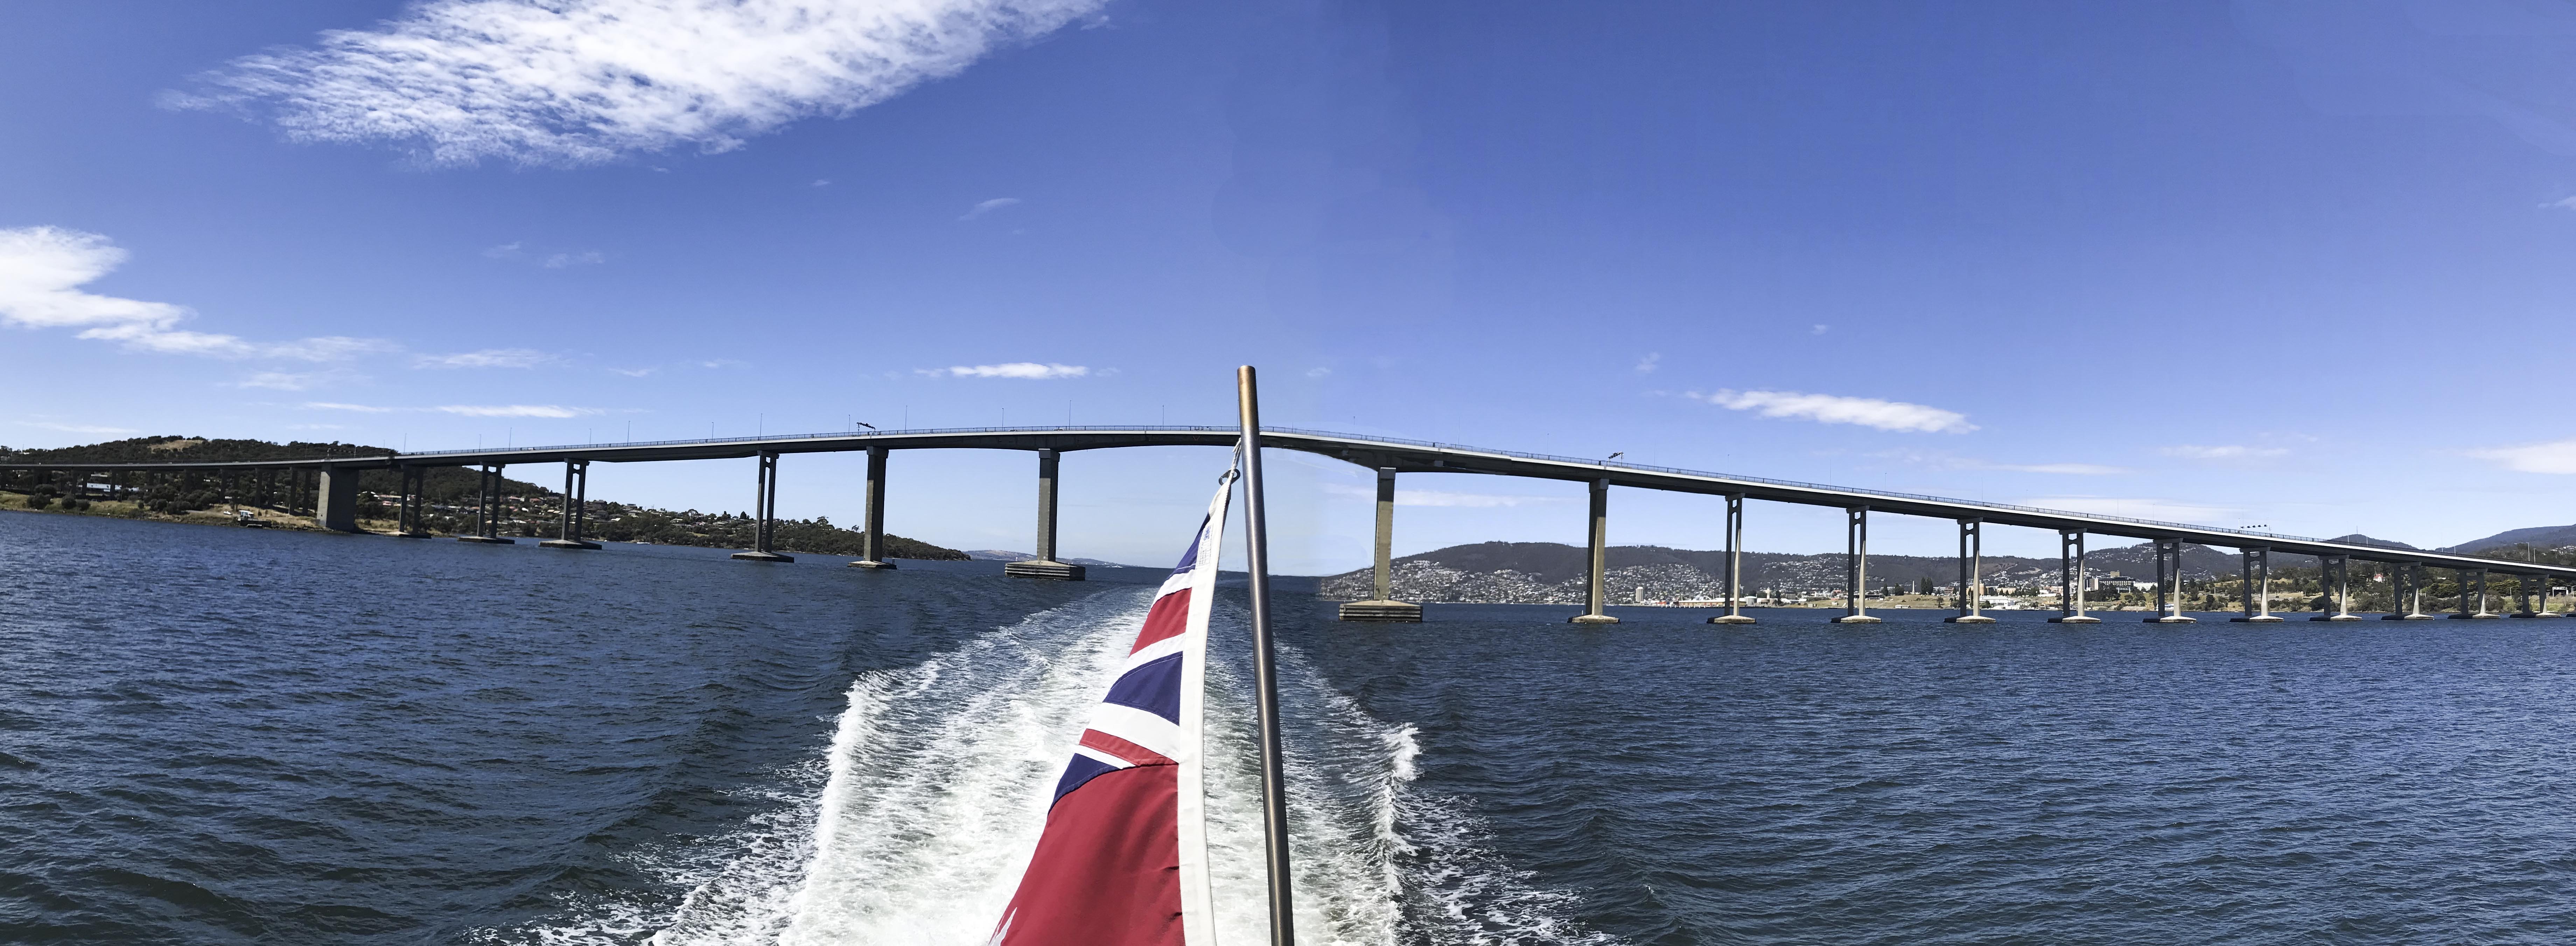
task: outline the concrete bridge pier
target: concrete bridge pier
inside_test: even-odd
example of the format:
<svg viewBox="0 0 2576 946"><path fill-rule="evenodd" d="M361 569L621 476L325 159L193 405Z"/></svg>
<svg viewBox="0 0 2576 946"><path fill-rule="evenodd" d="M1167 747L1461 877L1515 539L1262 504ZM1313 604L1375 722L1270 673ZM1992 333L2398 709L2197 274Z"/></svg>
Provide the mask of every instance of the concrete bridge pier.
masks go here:
<svg viewBox="0 0 2576 946"><path fill-rule="evenodd" d="M1881 619L1866 614L1866 587L1867 507L1852 507L1847 509L1847 581L1845 615L1831 619L1831 623L1846 624L1879 623Z"/></svg>
<svg viewBox="0 0 2576 946"><path fill-rule="evenodd" d="M2422 613L2422 574L2424 567L2421 563L2411 563L2396 564L2394 571L2395 599L2394 608L2390 614L2383 616L2381 620L2430 620L2433 616Z"/></svg>
<svg viewBox="0 0 2576 946"><path fill-rule="evenodd" d="M884 499L888 449L880 445L872 445L867 448L868 463L864 492L865 518L861 560L850 562L849 567L869 569L892 570L897 567L884 557Z"/></svg>
<svg viewBox="0 0 2576 946"><path fill-rule="evenodd" d="M773 552L773 546L778 453L764 451L755 455L758 462L757 474L754 542L754 549L730 555L732 559L770 563L792 563L795 559L791 556Z"/></svg>
<svg viewBox="0 0 2576 946"><path fill-rule="evenodd" d="M2085 563L2086 533L2082 530L2061 530L2061 615L2048 619L2050 623L2073 624L2089 624L2100 623L2100 619L2086 615L2086 567Z"/></svg>
<svg viewBox="0 0 2576 946"><path fill-rule="evenodd" d="M1960 519L1960 563L1958 613L1944 620L1949 623L1990 624L1996 620L1981 614L1982 587L1981 583L1982 519Z"/></svg>
<svg viewBox="0 0 2576 946"><path fill-rule="evenodd" d="M1726 613L1709 619L1711 624L1753 624L1755 619L1740 612L1742 598L1741 565L1741 540L1745 494L1734 493L1725 495L1727 513L1724 586Z"/></svg>
<svg viewBox="0 0 2576 946"><path fill-rule="evenodd" d="M2240 549L2242 580L2241 598L2244 616L2230 618L2231 622L2254 623L2277 623L2284 620L2269 611L2270 594L2269 547L2245 547Z"/></svg>
<svg viewBox="0 0 2576 946"><path fill-rule="evenodd" d="M1605 613L1606 518L1609 483L1606 479L1595 479L1589 483L1589 529L1587 571L1587 611L1568 620L1570 624L1615 624L1620 620Z"/></svg>
<svg viewBox="0 0 2576 946"><path fill-rule="evenodd" d="M587 460L566 460L565 467L564 504L560 514L559 535L557 539L544 541L538 544L545 548L596 550L602 547L598 543L586 541L584 537L586 522L586 500Z"/></svg>
<svg viewBox="0 0 2576 946"><path fill-rule="evenodd" d="M1005 574L1009 576L1072 581L1086 580L1086 567L1055 561L1057 549L1059 450L1041 448L1038 452L1039 467L1038 512L1035 559L1005 564Z"/></svg>
<svg viewBox="0 0 2576 946"><path fill-rule="evenodd" d="M404 466L396 469L400 482L396 521L396 537L427 538L431 535L421 526L425 503L425 467Z"/></svg>
<svg viewBox="0 0 2576 946"><path fill-rule="evenodd" d="M495 544L515 544L515 539L499 536L497 531L501 491L503 465L487 463L480 466L476 534L457 537L459 541Z"/></svg>
<svg viewBox="0 0 2576 946"><path fill-rule="evenodd" d="M2472 584L2467 578L2469 571L2465 569L2457 570L2461 578L2462 591L2457 612L2450 616L2454 619L2496 619L2502 616L2488 611L2488 569L2475 569L2474 593L2470 591Z"/></svg>
<svg viewBox="0 0 2576 946"><path fill-rule="evenodd" d="M2310 617L2311 621L2358 621L2364 619L2349 612L2350 593L2349 580L2349 556L2338 555L2320 557L2321 579L2331 582L2326 589L2333 607L2332 613Z"/></svg>
<svg viewBox="0 0 2576 946"><path fill-rule="evenodd" d="M2509 616L2523 619L2554 618L2563 616L2547 610L2547 576L2538 574L2518 575L2517 600L2517 611Z"/></svg>
<svg viewBox="0 0 2576 946"><path fill-rule="evenodd" d="M315 516L315 523L326 530L351 533L362 531L357 527L356 504L359 473L355 470L346 470L324 467L317 474L318 483Z"/></svg>
<svg viewBox="0 0 2576 946"><path fill-rule="evenodd" d="M2145 623L2176 624L2196 623L2196 620L2182 614L2180 594L2182 544L2179 539L2159 539L2154 541L2157 569L2157 581L2155 591L2156 615L2145 619Z"/></svg>
<svg viewBox="0 0 2576 946"><path fill-rule="evenodd" d="M1421 605L1392 599L1391 574L1391 545L1395 500L1396 469L1389 467L1378 468L1373 552L1374 572L1374 595L1372 600L1342 603L1338 615L1341 621L1402 623L1419 623L1424 612Z"/></svg>

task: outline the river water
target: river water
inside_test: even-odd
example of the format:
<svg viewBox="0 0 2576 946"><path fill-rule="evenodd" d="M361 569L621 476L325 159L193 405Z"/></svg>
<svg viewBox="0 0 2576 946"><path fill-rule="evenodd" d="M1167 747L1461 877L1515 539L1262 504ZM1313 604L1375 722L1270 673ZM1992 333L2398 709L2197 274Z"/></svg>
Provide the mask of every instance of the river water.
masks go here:
<svg viewBox="0 0 2576 946"><path fill-rule="evenodd" d="M1147 603L1152 571L1070 585L1006 580L991 563L908 563L892 574L850 570L828 555L763 567L697 548L613 546L596 554L12 513L0 516L0 943L982 943L1018 874L1065 750ZM2025 612L1980 629L1899 612L1877 627L1832 627L1815 611L1764 612L1753 628L1715 629L1693 610L1625 608L1615 629L1574 629L1565 607L1439 606L1422 626L1340 626L1327 602L1281 597L1302 943L2560 943L2576 940L2574 621L2054 627ZM1224 943L1260 941L1257 827L1239 591L1219 607L1211 788Z"/></svg>

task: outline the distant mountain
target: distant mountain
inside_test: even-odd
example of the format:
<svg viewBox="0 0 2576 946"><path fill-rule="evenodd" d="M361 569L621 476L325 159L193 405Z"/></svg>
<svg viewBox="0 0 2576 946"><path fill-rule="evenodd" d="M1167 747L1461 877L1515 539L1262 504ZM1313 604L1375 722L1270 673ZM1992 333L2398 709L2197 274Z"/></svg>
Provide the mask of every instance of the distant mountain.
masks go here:
<svg viewBox="0 0 2576 946"><path fill-rule="evenodd" d="M2417 547L2397 541L2379 539L2362 534L2354 533L2326 540L2336 543L2405 550L2418 550Z"/></svg>
<svg viewBox="0 0 2576 946"><path fill-rule="evenodd" d="M971 560L1009 562L1030 561L1036 558L1035 554L1006 550L970 550L965 553ZM1068 557L1059 559L1063 563L1093 567L1116 568L1129 568L1138 567L1097 559Z"/></svg>
<svg viewBox="0 0 2576 946"><path fill-rule="evenodd" d="M2539 549L2552 549L2576 545L2576 525L2520 528L2506 531L2482 538L2435 550L2450 553L2472 553L2527 543Z"/></svg>

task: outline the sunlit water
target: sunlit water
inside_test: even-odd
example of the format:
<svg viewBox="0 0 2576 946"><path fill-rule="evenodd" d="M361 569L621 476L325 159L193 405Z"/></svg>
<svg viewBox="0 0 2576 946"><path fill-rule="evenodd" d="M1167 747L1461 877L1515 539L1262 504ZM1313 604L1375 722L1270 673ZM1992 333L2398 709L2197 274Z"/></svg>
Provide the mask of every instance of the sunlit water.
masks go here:
<svg viewBox="0 0 2576 946"><path fill-rule="evenodd" d="M1035 839L1049 786L1148 600L1152 572L1071 585L1002 579L990 563L914 563L880 574L817 555L785 567L732 562L715 550L620 546L591 553L0 514L0 943L983 943ZM1833 627L1816 611L1764 612L1754 628L1715 629L1693 611L1624 608L1617 628L1574 629L1564 608L1436 607L1422 626L1340 626L1327 605L1289 594L1280 602L1303 943L2556 943L2576 940L2576 761L2569 752L2572 621L2057 627L2022 613L1983 629L1901 614L1874 628ZM1210 781L1223 942L1260 941L1259 834L1239 591L1219 608Z"/></svg>

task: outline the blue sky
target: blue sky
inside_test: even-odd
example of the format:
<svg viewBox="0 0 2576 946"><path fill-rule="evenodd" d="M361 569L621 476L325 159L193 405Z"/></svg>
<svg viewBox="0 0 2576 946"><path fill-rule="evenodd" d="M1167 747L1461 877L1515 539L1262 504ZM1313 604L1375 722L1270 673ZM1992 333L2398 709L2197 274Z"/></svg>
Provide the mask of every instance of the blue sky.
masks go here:
<svg viewBox="0 0 2576 946"><path fill-rule="evenodd" d="M0 444L47 447L144 433L344 440L415 449L1000 422L1226 422L1232 365L1261 365L1272 422L2142 516L2445 545L2510 527L2562 523L2576 439L2554 407L2576 280L2576 9L2564 3L1782 4L1165 3L1158 0L671 0L331 2L0 5ZM1159 563L1203 503L1216 450L1077 455L1067 461L1067 554ZM1019 453L904 454L895 465L893 531L959 547L1028 548L1031 459ZM1405 552L1483 539L1580 541L1578 485L1408 477L1397 542ZM1324 461L1278 457L1273 508L1284 570L1332 571L1365 561L1367 474ZM678 507L747 509L754 473L745 462L600 467L593 495ZM1613 541L1713 547L1722 513L1712 499L1616 494ZM856 521L858 463L791 457L781 512ZM1757 505L1747 539L1758 550L1838 548L1835 513ZM1877 548L1932 553L1950 546L1948 524L1886 520ZM2053 540L1997 528L1989 548L2045 555Z"/></svg>

